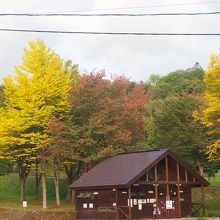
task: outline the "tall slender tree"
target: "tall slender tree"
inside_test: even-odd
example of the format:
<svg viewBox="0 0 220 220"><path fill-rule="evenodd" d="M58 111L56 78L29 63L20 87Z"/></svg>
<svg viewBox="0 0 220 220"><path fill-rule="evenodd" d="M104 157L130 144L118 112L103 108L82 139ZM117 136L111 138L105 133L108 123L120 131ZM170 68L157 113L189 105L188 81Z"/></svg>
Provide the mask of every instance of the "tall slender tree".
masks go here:
<svg viewBox="0 0 220 220"><path fill-rule="evenodd" d="M71 85L72 75L67 69L63 61L58 54L49 48L47 48L43 41L39 40L29 43L29 49L24 49L23 63L19 66L15 68L15 76L5 78L5 105L0 110L0 139L1 155L18 164L19 174L21 185L21 201L25 200L25 183L29 172L34 163L38 159L40 161L42 176L43 208L47 208L46 197L46 168L45 152L48 140L48 135L45 131L48 123L53 115L58 115L66 111L68 107L68 96Z"/></svg>

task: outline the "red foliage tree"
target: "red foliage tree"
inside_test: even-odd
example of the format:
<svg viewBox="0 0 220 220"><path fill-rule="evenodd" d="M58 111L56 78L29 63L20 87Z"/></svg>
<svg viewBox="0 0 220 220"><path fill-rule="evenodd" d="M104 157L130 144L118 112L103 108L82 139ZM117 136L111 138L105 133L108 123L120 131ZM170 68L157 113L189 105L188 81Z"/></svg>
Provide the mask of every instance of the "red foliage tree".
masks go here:
<svg viewBox="0 0 220 220"><path fill-rule="evenodd" d="M70 115L71 123L78 127L80 135L78 137L77 143L82 152L83 157L87 158L88 163L95 160L120 151L126 151L131 146L144 139L144 111L146 95L145 94L144 86L138 83L132 83L126 78L121 76L116 77L112 80L105 80L105 74L103 73L97 73L85 74L80 77L78 85L73 88L71 92L71 98L72 109Z"/></svg>

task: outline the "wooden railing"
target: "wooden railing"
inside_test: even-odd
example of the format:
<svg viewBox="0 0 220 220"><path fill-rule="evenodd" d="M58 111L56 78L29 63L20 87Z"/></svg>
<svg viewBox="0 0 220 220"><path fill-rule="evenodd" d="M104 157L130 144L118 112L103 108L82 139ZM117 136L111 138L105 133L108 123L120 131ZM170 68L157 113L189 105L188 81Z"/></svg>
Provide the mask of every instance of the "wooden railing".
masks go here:
<svg viewBox="0 0 220 220"><path fill-rule="evenodd" d="M192 203L192 216L199 216L200 214L200 210L202 210L202 204L200 203Z"/></svg>
<svg viewBox="0 0 220 220"><path fill-rule="evenodd" d="M121 206L117 207L118 209L118 215L117 213L118 217L117 219L122 219L127 218L125 219L130 219L129 212L129 207L127 206Z"/></svg>

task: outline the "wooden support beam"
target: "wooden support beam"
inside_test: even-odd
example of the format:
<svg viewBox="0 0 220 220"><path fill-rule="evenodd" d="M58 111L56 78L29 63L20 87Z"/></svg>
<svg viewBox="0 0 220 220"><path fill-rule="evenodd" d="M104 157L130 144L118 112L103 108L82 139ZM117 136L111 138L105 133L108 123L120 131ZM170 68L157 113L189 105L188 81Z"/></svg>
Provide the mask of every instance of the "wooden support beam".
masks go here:
<svg viewBox="0 0 220 220"><path fill-rule="evenodd" d="M179 183L180 184L185 185L189 185L200 186L201 184L200 182L194 181L196 182L192 181L187 181L189 182L181 181L177 182L179 181L157 181L158 184L166 184L175 185ZM152 181L147 182L145 181L139 181L137 182L136 183L136 184L143 185L152 185L156 182Z"/></svg>
<svg viewBox="0 0 220 220"><path fill-rule="evenodd" d="M165 160L165 168L166 182L167 182L166 185L166 193L167 197L169 197L169 182L168 184L169 180L169 176L168 165L168 157L166 157ZM170 198L166 198L168 199Z"/></svg>
<svg viewBox="0 0 220 220"><path fill-rule="evenodd" d="M116 196L115 194L116 208L116 220L120 219L119 218L119 214L118 205L118 190L117 189L115 190Z"/></svg>
<svg viewBox="0 0 220 220"><path fill-rule="evenodd" d="M185 180L187 183L188 179L188 174L186 168L185 170Z"/></svg>
<svg viewBox="0 0 220 220"><path fill-rule="evenodd" d="M157 170L157 165L155 165L154 170L154 178L155 182L154 180L155 192L156 206L156 218L158 218L158 185L157 183L158 179Z"/></svg>
<svg viewBox="0 0 220 220"><path fill-rule="evenodd" d="M169 180L169 168L168 170L169 166L168 161L168 156L166 156L165 161L165 168L166 182L167 182L166 187L166 200L170 200L170 194L169 189L170 191L169 182L168 184ZM169 209L166 209L166 218L169 218L170 214L170 213Z"/></svg>
<svg viewBox="0 0 220 220"><path fill-rule="evenodd" d="M204 217L205 214L205 199L204 190L204 186L202 183L201 188L201 199L202 209L202 213Z"/></svg>
<svg viewBox="0 0 220 220"><path fill-rule="evenodd" d="M150 181L149 180L149 176L147 171L146 178L146 182Z"/></svg>
<svg viewBox="0 0 220 220"><path fill-rule="evenodd" d="M131 207L131 188L130 186L128 190L129 200L129 204L128 202L129 206L129 220L132 220L132 216Z"/></svg>
<svg viewBox="0 0 220 220"><path fill-rule="evenodd" d="M176 165L177 173L177 182L181 181L180 180L180 176L179 163L177 161Z"/></svg>
<svg viewBox="0 0 220 220"><path fill-rule="evenodd" d="M168 158L166 155L165 162L165 169L166 181L170 180L169 179L168 165Z"/></svg>
<svg viewBox="0 0 220 220"><path fill-rule="evenodd" d="M177 188L177 204L178 202L177 206L178 204L179 213L179 217L181 217L181 208L180 193L180 182L179 184L180 180L180 171L179 164L177 161L176 165L177 175L177 183L178 181Z"/></svg>
<svg viewBox="0 0 220 220"><path fill-rule="evenodd" d="M154 170L154 174L155 182L159 181L158 180L157 169L157 165L155 165Z"/></svg>

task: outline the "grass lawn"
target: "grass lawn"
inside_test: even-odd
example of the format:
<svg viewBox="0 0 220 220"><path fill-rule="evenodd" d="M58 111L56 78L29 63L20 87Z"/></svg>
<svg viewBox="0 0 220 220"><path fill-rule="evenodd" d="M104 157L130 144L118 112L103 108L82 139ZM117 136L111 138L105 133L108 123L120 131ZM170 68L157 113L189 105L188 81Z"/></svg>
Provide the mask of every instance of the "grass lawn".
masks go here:
<svg viewBox="0 0 220 220"><path fill-rule="evenodd" d="M20 195L19 182L18 175L13 174L13 175L4 176L0 176L0 207L2 208L6 208L10 207L18 209L23 209L20 200ZM54 182L53 178L48 178L47 181L47 189L48 209L46 210L55 210L62 211L66 210L71 211L73 210L73 204L65 202L67 185L65 179L61 179L60 182L60 191L61 203L61 207L59 208L56 207L55 199L55 195ZM28 203L28 207L25 210L41 209L42 205L42 197L41 186L40 188L39 197L39 201L35 201L34 198L34 178L33 176L29 176L27 180L26 191L26 199Z"/></svg>
<svg viewBox="0 0 220 220"><path fill-rule="evenodd" d="M216 174L215 178L211 178L210 181L210 186L220 187L220 171Z"/></svg>
<svg viewBox="0 0 220 220"><path fill-rule="evenodd" d="M20 196L20 192L18 175L16 174L11 174L13 175L0 176L0 203L1 201L10 200L14 200L19 201ZM26 200L29 201L34 200L34 178L33 176L29 176L27 180L26 189ZM55 191L54 182L53 178L47 178L47 199L50 200L55 200ZM67 186L66 181L63 177L60 181L60 194L61 200L65 200ZM40 187L39 198L40 201L42 197L41 189ZM41 188L41 183L40 186Z"/></svg>
<svg viewBox="0 0 220 220"><path fill-rule="evenodd" d="M62 219L68 220L73 219L74 213L74 205L65 201L67 185L65 179L61 179L60 182L61 207L57 208L55 201L55 197L54 182L53 178L47 178L47 189L48 209L42 209L42 193L40 188L39 197L39 201L34 200L34 176L29 176L27 181L26 190L26 199L28 203L28 208L23 208L20 201L20 197L19 182L18 175L13 174L6 176L0 176L0 220L29 220L44 219L64 220Z"/></svg>

